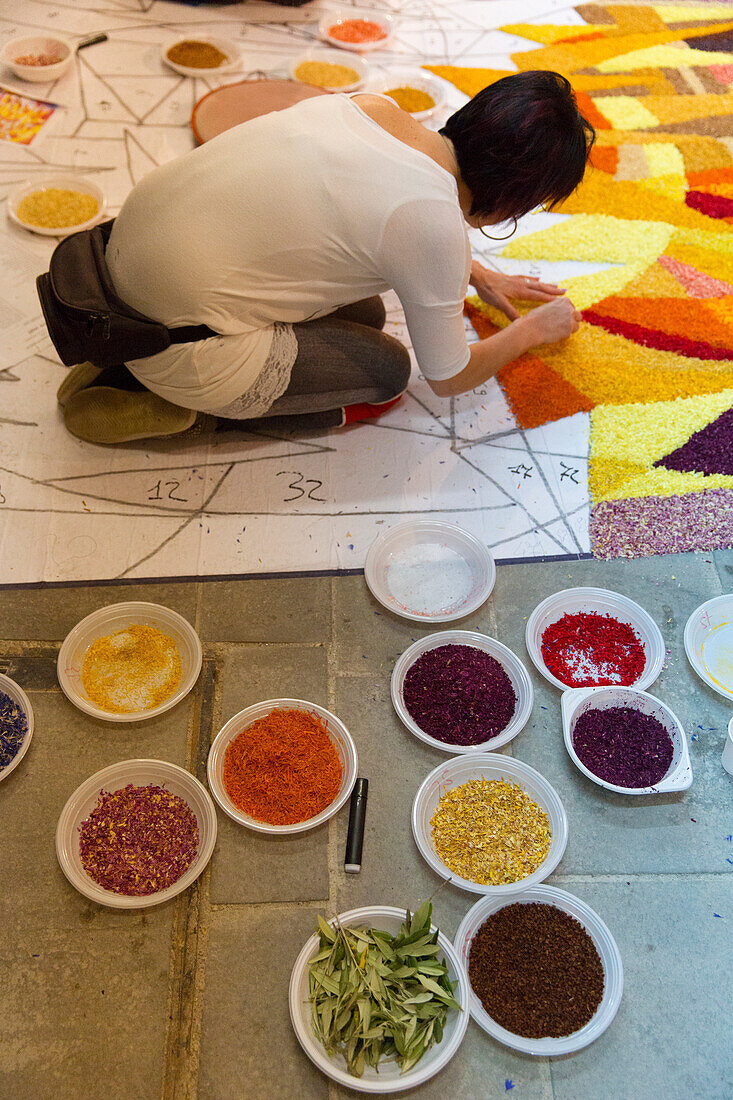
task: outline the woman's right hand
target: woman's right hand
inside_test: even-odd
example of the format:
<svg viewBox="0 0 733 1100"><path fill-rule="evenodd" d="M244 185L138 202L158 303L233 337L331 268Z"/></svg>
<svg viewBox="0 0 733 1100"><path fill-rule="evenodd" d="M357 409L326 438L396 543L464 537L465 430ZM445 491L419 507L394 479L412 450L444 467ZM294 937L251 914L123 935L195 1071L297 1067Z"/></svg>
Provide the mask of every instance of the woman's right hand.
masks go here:
<svg viewBox="0 0 733 1100"><path fill-rule="evenodd" d="M523 318L521 323L526 323L531 342L530 346L556 342L568 337L577 331L581 317L580 313L568 298L558 298L534 309Z"/></svg>

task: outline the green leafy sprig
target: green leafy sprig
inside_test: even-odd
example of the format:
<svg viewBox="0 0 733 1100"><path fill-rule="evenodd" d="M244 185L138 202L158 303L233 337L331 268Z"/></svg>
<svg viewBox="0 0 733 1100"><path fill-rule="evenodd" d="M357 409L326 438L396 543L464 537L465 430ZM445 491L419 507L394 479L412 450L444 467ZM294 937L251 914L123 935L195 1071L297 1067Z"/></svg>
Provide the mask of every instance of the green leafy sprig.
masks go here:
<svg viewBox="0 0 733 1100"><path fill-rule="evenodd" d="M432 904L427 900L412 917L409 910L397 936L378 929L343 928L337 920L335 928L318 916L319 950L310 963L309 982L312 1028L328 1055L343 1054L350 1074L361 1078L366 1065L377 1069L382 1059L395 1059L403 1074L414 1066L431 1046L442 1039L448 1010L462 1010L455 999L445 960L439 957L438 932L430 932Z"/></svg>

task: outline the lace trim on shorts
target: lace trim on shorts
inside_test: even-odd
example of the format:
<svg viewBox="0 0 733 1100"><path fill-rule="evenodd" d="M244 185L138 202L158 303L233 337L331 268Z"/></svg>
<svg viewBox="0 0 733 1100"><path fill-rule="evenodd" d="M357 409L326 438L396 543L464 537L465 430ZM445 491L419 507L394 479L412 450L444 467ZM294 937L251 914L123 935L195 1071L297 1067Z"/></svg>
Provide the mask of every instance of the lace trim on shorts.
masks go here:
<svg viewBox="0 0 733 1100"><path fill-rule="evenodd" d="M292 325L284 323L275 322L271 347L264 365L254 382L246 392L224 407L215 411L212 415L235 419L250 419L264 416L276 400L284 394L289 385L293 365L297 356L298 344Z"/></svg>

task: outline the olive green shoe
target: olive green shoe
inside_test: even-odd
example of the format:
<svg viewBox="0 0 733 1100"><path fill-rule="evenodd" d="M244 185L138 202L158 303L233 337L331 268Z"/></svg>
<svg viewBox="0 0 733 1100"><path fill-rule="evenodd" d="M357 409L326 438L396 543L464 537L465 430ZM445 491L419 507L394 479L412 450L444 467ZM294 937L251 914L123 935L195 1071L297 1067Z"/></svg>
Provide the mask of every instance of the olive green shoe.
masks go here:
<svg viewBox="0 0 733 1100"><path fill-rule="evenodd" d="M105 386L89 386L69 398L64 407L64 420L67 430L79 439L96 444L116 444L140 439L164 437L184 432L193 426L197 419L197 412L177 406L149 391L132 392Z"/></svg>
<svg viewBox="0 0 733 1100"><path fill-rule="evenodd" d="M83 362L70 368L57 391L57 401L63 408L73 395L93 384L96 378L102 373L102 369L89 362Z"/></svg>

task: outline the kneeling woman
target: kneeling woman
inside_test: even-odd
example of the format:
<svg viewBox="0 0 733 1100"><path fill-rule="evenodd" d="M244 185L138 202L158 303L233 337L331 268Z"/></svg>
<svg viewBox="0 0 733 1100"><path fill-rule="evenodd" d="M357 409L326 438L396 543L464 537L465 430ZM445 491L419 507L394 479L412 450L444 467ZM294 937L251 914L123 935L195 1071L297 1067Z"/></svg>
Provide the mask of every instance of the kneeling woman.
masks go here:
<svg viewBox="0 0 733 1100"><path fill-rule="evenodd" d="M106 259L118 295L133 308L171 327L204 323L221 336L171 347L154 356L98 373L86 364L72 370L59 391L68 429L83 439L104 444L177 433L191 427L201 412L259 428L276 419L295 428L334 426L380 414L404 392L410 375L409 355L401 343L382 332L384 311L379 294L394 288L402 304L419 368L437 395L447 397L473 390L531 346L561 340L576 331L579 315L557 287L489 271L471 259L466 228L493 226L568 197L582 179L594 131L578 111L568 82L556 73L537 71L508 76L485 89L450 118L439 134L425 128L386 97L364 94L319 96L242 124L148 175L132 190L113 226ZM469 284L514 320L502 332L468 347L463 326L463 301ZM508 300L512 297L544 302L521 319Z"/></svg>

